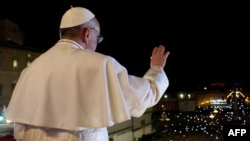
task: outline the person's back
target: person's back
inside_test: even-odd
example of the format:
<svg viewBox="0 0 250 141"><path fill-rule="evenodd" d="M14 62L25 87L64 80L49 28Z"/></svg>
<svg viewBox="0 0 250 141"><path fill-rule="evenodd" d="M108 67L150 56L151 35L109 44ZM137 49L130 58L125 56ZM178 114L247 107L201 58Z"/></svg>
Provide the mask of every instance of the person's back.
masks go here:
<svg viewBox="0 0 250 141"><path fill-rule="evenodd" d="M128 74L126 69L113 58L99 53L94 52L98 43L103 39L100 34L100 26L93 13L87 9L79 7L74 7L65 12L62 18L60 28L61 38L55 45L32 62L30 66L23 70L14 90L6 112L7 117L15 122L14 132L16 140L23 139L23 141L32 141L36 140L43 141L57 141L62 140L73 141L77 140L82 141L108 141L108 135L106 127L128 120L132 117L139 117L150 107L155 105L160 99L169 85L168 79L163 68L165 65L169 52L164 53L165 49L164 46L155 47L152 53L151 67L142 78Z"/></svg>

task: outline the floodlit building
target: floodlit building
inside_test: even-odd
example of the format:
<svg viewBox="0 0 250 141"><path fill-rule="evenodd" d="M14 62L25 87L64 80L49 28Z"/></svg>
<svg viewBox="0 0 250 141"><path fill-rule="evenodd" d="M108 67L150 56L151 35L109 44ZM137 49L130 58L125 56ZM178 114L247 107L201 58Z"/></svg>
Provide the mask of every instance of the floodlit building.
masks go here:
<svg viewBox="0 0 250 141"><path fill-rule="evenodd" d="M17 80L22 70L26 67L37 57L42 53L42 51L29 48L23 46L23 39L24 35L16 23L13 22L8 19L0 19L0 73L0 105L8 105L8 103Z"/></svg>
<svg viewBox="0 0 250 141"><path fill-rule="evenodd" d="M9 100L18 78L22 70L26 67L37 57L41 54L41 51L32 50L30 49L24 48L20 46L10 46L2 44L0 44L0 105L8 105Z"/></svg>

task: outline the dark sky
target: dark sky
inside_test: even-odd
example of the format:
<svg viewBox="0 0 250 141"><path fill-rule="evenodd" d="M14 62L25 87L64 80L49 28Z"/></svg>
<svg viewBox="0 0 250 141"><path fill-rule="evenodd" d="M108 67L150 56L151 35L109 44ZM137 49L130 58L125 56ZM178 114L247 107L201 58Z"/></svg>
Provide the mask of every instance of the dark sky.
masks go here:
<svg viewBox="0 0 250 141"><path fill-rule="evenodd" d="M128 68L129 73L136 75L141 76L145 73L149 66L149 60L151 52L154 46L161 44L165 45L167 49L171 51L165 69L169 77L170 83L170 89L180 89L190 87L190 84L195 84L199 82L227 81L243 82L250 81L249 57L248 53L249 43L249 9L246 3L234 2L174 2L159 0L138 3L134 0L118 1L117 2L107 1L87 0L53 0L53 4L45 2L22 0L24 1L10 0L0 2L1 6L0 16L9 18L18 24L25 34L25 45L28 46L45 50L52 46L59 38L58 33L58 29L61 17L65 10L71 7L69 5L87 7L95 13L101 24L101 32L104 37L103 41L99 46L97 51L114 57L122 64Z"/></svg>

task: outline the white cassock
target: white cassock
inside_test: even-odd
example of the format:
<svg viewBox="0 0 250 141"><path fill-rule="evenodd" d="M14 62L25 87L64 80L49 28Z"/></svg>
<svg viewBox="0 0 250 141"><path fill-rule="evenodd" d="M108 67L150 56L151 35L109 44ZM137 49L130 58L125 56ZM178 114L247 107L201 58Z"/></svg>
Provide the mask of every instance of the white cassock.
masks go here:
<svg viewBox="0 0 250 141"><path fill-rule="evenodd" d="M47 51L34 60L30 66L23 70L16 85L5 114L7 118L17 123L27 124L37 126L70 130L75 130L79 127L92 128L96 128L107 127L128 120L132 117L139 117L145 112L147 108L154 106L160 99L169 85L168 79L162 67L152 66L150 68L143 77L139 77L128 74L127 70L112 57L84 49L75 42L68 40L62 39Z"/></svg>

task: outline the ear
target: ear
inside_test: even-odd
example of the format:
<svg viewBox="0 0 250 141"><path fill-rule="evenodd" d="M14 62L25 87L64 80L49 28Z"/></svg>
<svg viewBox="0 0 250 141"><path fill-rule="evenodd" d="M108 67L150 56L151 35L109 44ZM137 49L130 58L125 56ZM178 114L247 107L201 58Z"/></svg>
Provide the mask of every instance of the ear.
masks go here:
<svg viewBox="0 0 250 141"><path fill-rule="evenodd" d="M88 43L90 38L90 29L89 28L86 28L82 29L81 35L82 33L81 37L83 41L83 42Z"/></svg>

